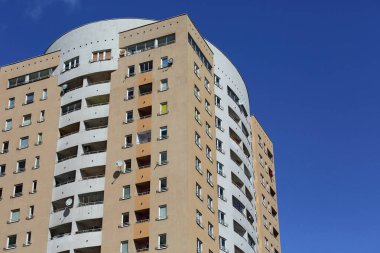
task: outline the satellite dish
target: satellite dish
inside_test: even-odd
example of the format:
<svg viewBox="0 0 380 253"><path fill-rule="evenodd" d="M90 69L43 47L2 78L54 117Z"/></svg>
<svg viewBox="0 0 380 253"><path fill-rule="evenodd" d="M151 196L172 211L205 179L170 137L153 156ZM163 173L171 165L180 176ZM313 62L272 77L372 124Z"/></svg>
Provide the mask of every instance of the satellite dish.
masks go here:
<svg viewBox="0 0 380 253"><path fill-rule="evenodd" d="M174 63L174 59L173 58L169 58L168 61L169 64L173 64Z"/></svg>
<svg viewBox="0 0 380 253"><path fill-rule="evenodd" d="M121 167L123 165L123 161L122 160L118 160L115 164L117 167Z"/></svg>
<svg viewBox="0 0 380 253"><path fill-rule="evenodd" d="M62 87L63 90L66 90L68 88L68 84L63 84Z"/></svg>
<svg viewBox="0 0 380 253"><path fill-rule="evenodd" d="M72 205L73 203L73 199L72 198L68 198L65 202L66 207L68 207Z"/></svg>

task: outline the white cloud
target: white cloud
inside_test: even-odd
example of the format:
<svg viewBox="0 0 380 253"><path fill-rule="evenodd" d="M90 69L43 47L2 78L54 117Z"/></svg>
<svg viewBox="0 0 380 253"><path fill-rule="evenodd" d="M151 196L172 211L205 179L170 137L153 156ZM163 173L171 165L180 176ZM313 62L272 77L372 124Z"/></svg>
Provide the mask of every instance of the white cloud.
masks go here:
<svg viewBox="0 0 380 253"><path fill-rule="evenodd" d="M41 17L45 9L50 6L56 3L62 3L67 6L71 9L73 9L79 6L81 0L33 0L32 2L31 0L31 5L26 11L27 15L31 17L32 19L37 20ZM1 1L6 1L4 0L0 0Z"/></svg>

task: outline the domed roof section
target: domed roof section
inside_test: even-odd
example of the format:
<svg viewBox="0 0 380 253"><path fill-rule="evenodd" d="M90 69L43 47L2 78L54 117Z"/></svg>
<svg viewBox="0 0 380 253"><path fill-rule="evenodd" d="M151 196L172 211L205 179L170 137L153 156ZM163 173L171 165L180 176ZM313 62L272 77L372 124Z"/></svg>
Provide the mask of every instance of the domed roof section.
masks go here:
<svg viewBox="0 0 380 253"><path fill-rule="evenodd" d="M131 29L153 23L157 21L153 20L132 18L121 18L119 19L114 19L98 21L83 25L72 30L66 33L59 38L48 47L45 53L49 53L60 50L65 50L67 46L72 45L81 45L89 41L104 40L118 40L118 33Z"/></svg>

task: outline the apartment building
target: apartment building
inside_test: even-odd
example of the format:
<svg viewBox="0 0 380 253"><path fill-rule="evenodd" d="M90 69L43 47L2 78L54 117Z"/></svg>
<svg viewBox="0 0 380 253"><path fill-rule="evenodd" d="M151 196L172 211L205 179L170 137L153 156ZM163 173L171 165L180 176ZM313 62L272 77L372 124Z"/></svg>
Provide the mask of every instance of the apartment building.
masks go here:
<svg viewBox="0 0 380 253"><path fill-rule="evenodd" d="M192 252L201 253L224 252L261 252L258 241L256 211L254 168L255 164L255 135L250 132L251 126L248 92L239 72L221 51L204 39L187 15L180 16L160 21L140 19L117 19L94 22L69 31L51 44L43 55L0 68L0 102L4 112L0 114L0 123L3 127L0 137L0 221L4 222L0 230L0 243L4 252L91 253L110 252Z"/></svg>
<svg viewBox="0 0 380 253"><path fill-rule="evenodd" d="M281 252L279 225L278 211L277 196L274 160L273 144L269 137L258 121L255 116L251 116L252 146L254 161L253 167L254 169L255 178L254 185L255 183L256 200L258 243L258 252L264 252L277 253Z"/></svg>

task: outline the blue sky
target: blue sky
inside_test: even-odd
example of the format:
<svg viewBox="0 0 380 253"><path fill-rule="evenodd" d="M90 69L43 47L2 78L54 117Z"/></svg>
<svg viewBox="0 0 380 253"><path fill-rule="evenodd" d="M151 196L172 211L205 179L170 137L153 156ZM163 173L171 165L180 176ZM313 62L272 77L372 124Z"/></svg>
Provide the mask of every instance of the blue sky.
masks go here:
<svg viewBox="0 0 380 253"><path fill-rule="evenodd" d="M251 107L275 143L276 169L279 200L280 227L283 253L359 252L374 251L380 238L380 188L379 184L380 168L379 152L380 148L380 45L380 2L367 0L356 1L320 0L307 1L297 0L277 1L251 0L217 1L213 0L171 1L167 0L155 1L39 0L0 0L0 65L41 54L48 45L65 32L82 24L103 19L122 17L134 17L162 19L187 12L203 35L226 53L240 71L248 86L251 96Z"/></svg>

